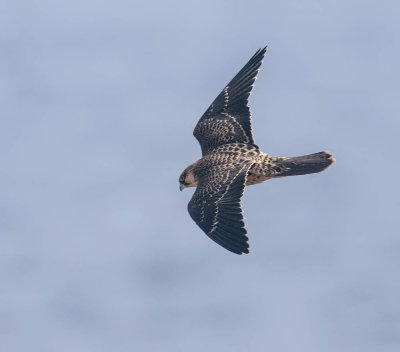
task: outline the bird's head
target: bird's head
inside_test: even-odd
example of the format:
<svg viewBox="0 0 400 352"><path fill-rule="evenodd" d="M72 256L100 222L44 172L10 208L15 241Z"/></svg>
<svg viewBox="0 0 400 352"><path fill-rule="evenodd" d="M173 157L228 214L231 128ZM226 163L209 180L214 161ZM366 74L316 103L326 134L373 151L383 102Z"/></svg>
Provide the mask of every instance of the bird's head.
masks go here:
<svg viewBox="0 0 400 352"><path fill-rule="evenodd" d="M198 181L197 183L197 178L196 178L194 173L194 169L192 165L191 165L185 169L181 174L179 178L180 190L182 191L184 188L189 187L197 187Z"/></svg>

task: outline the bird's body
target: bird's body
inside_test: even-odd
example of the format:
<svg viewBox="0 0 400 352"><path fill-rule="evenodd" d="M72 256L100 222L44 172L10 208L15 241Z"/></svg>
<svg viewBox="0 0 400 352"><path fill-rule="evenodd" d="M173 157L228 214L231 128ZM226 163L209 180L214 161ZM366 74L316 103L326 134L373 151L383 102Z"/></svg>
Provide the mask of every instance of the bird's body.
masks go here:
<svg viewBox="0 0 400 352"><path fill-rule="evenodd" d="M223 247L237 254L248 253L247 232L244 226L243 216L240 202L245 186L260 183L272 178L313 173L322 171L331 165L335 161L332 154L328 152L321 152L298 157L273 157L262 152L254 142L251 127L251 115L247 104L247 100L266 49L259 50L223 90L211 105L199 121L194 130L194 135L198 140L202 149L203 157L183 171L179 180L181 189L188 187L198 187L187 207L191 217L208 236Z"/></svg>
<svg viewBox="0 0 400 352"><path fill-rule="evenodd" d="M248 171L245 185L252 185L260 183L272 178L301 174L313 173L321 171L330 166L333 161L333 155L326 151L300 157L289 158L285 157L276 157L270 156L260 151L258 147L241 143L226 144L214 149L212 153L208 154L187 168L193 171L193 175L196 175L187 187L198 187L198 179L201 174L205 172L210 165L227 165L251 162L251 166ZM300 166L295 164L296 159L305 161L308 159L315 162L316 165L313 165L307 173L303 166L303 171L300 171ZM293 171L290 166L292 162L293 167Z"/></svg>

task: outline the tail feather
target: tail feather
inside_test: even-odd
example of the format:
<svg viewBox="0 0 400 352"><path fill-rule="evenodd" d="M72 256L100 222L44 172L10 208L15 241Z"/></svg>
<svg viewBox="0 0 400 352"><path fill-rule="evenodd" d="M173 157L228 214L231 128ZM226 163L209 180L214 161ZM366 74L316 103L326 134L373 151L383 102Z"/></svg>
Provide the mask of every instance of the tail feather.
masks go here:
<svg viewBox="0 0 400 352"><path fill-rule="evenodd" d="M282 171L278 176L287 176L308 174L320 172L326 169L336 161L333 157L333 154L326 151L321 152L302 156L287 158L282 160Z"/></svg>

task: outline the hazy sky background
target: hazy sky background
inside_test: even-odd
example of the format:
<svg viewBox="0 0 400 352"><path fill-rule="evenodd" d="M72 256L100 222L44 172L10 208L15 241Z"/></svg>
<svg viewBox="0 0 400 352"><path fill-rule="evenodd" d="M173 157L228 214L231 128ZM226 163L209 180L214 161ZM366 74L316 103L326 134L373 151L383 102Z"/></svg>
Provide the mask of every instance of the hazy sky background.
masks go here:
<svg viewBox="0 0 400 352"><path fill-rule="evenodd" d="M5 351L96 351L227 351L388 352L400 350L400 209L399 186L400 111L399 106L400 6L398 1L140 1L8 1L0 1L0 350ZM243 201L252 254L238 257L215 244L191 221L186 209L193 190L178 191L178 177L182 170L200 157L200 147L192 135L194 125L221 89L258 49L266 44L270 45L251 98L255 139L265 153L278 156L294 156L329 149L338 162L324 173L269 181L246 189Z"/></svg>

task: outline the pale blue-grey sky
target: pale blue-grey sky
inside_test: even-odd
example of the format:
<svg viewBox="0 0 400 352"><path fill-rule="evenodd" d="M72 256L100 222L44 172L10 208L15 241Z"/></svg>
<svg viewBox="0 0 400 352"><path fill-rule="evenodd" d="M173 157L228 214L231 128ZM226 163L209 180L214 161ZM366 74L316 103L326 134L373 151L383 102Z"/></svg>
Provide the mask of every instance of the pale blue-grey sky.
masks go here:
<svg viewBox="0 0 400 352"><path fill-rule="evenodd" d="M0 342L2 351L225 351L390 352L400 350L400 224L399 175L400 119L399 108L400 4L396 1L199 1L9 1L0 2L0 100L1 104L0 157ZM192 134L196 122L217 94L259 47L270 45L251 98L255 139L264 152L279 156L295 156L327 149L335 154L338 162L324 173L269 181L246 189L243 201L252 254L239 257L222 249L206 237L190 218L185 208L193 190L178 191L178 175L189 164L200 157L200 149Z"/></svg>

